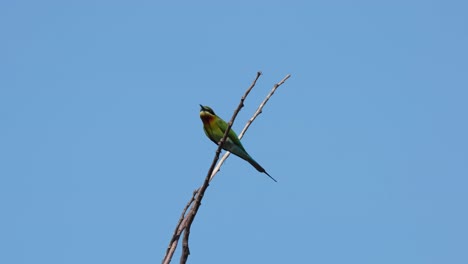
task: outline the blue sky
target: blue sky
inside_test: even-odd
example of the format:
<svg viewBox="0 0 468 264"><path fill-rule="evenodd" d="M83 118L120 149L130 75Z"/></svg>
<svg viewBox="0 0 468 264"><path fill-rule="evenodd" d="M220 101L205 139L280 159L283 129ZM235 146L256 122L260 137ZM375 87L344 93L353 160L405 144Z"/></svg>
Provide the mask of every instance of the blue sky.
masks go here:
<svg viewBox="0 0 468 264"><path fill-rule="evenodd" d="M199 104L210 105L220 116L228 120L258 70L264 72L233 127L238 132L274 84L289 73L293 75L276 93L242 141L246 149L279 183L275 183L239 158L231 156L209 188L191 231L191 263L468 263L468 193L468 122L468 22L466 1L248 1L226 4L207 2L169 4L158 1L3 1L0 5L0 119L2 123L0 131L0 263L160 263L181 211L193 192L202 183L217 147L205 137L198 114ZM179 250L173 262L178 263Z"/></svg>

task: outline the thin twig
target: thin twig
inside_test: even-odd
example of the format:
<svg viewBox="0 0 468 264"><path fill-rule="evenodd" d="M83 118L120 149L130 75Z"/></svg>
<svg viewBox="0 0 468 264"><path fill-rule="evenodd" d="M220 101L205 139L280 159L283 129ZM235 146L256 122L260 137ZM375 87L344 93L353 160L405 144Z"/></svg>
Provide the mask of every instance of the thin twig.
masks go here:
<svg viewBox="0 0 468 264"><path fill-rule="evenodd" d="M190 200L184 209L181 218L180 218L170 242L164 258L162 262L164 264L168 264L171 260L176 248L182 232L184 232L183 247L180 263L186 263L189 253L188 241L190 233L190 228L193 221L198 210L206 190L209 185L209 180L221 152L222 146L226 140L229 132L236 117L240 110L244 105L244 101L245 99L253 88L261 75L261 72L257 72L256 77L241 99L241 100L230 121L223 137L218 144L215 156L202 186L194 192L195 197ZM186 214L187 209L192 205L190 211Z"/></svg>
<svg viewBox="0 0 468 264"><path fill-rule="evenodd" d="M234 112L223 137L218 143L218 147L216 151L215 156L202 186L194 192L191 199L184 208L168 247L162 263L166 264L170 263L171 260L179 241L181 234L184 233L183 242L182 254L180 259L180 263L185 264L190 253L188 240L189 242L190 230L191 226L201 204L205 192L208 187L210 182L214 176L219 171L220 167L229 155L227 151L223 156L221 160L218 159L221 152L221 147L224 143L238 113L244 105L244 101L255 85L262 73L258 71L256 78L241 99L238 106ZM266 103L274 93L278 87L284 83L290 76L289 73L283 80L276 84L264 100L257 109L252 118L248 120L247 124L239 135L239 139L243 136L251 124L262 111L263 108ZM190 208L189 212L186 211Z"/></svg>
<svg viewBox="0 0 468 264"><path fill-rule="evenodd" d="M285 81L291 77L291 74L287 74L281 81L274 85L270 92L269 93L259 106L256 111L253 115L247 122L240 134L238 135L239 139L241 139L252 123L257 117L257 116L261 114L263 108L270 98L275 92L278 87L282 85ZM219 161L216 166L210 178L210 182L214 177L220 170L220 168L224 162L228 157L230 154L230 152L226 152Z"/></svg>
<svg viewBox="0 0 468 264"><path fill-rule="evenodd" d="M188 209L195 199L196 193L197 195L198 190L194 190L192 197L183 210L183 211L176 227L174 231L174 233L172 237L166 252L166 257L163 263L170 263L171 260L178 243L180 236L182 230L181 227L184 222L185 218L185 215Z"/></svg>
<svg viewBox="0 0 468 264"><path fill-rule="evenodd" d="M205 192L209 185L209 181L215 166L219 158L222 147L228 136L228 134L237 116L244 104L245 99L253 88L255 86L256 82L261 75L261 72L257 72L257 75L251 86L247 90L241 99L239 104L236 110L235 110L226 130L223 137L218 144L218 147L214 158L206 177L204 182L197 195L193 206L187 216L186 226L184 234L182 252L180 263L182 264L186 263L188 256L190 253L188 242L189 239L191 226L201 204Z"/></svg>

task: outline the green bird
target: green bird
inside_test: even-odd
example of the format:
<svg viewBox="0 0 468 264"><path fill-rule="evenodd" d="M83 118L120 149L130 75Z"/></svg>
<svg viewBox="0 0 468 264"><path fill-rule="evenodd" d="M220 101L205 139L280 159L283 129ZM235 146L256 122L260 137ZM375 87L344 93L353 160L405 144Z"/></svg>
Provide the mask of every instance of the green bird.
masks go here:
<svg viewBox="0 0 468 264"><path fill-rule="evenodd" d="M211 108L207 106L200 105L200 117L203 123L204 132L211 141L218 145L219 142L223 137L228 125L224 120L217 116ZM224 150L228 151L237 156L243 159L248 162L260 172L264 173L269 176L273 181L278 182L266 172L264 168L259 165L246 151L240 141L236 133L231 129L229 130L228 136L222 147Z"/></svg>

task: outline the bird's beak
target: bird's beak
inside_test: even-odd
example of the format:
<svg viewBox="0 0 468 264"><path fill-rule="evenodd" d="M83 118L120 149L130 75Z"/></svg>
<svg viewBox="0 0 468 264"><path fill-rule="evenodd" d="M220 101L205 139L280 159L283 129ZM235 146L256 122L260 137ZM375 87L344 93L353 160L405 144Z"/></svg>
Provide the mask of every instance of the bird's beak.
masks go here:
<svg viewBox="0 0 468 264"><path fill-rule="evenodd" d="M200 104L201 110L205 110L204 106Z"/></svg>

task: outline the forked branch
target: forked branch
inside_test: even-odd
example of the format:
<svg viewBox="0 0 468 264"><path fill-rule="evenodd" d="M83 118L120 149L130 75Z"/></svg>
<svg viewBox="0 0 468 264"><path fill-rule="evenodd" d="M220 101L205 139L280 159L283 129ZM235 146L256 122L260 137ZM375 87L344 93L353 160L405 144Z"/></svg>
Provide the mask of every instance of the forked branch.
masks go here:
<svg viewBox="0 0 468 264"><path fill-rule="evenodd" d="M229 155L229 151L225 153L222 159L218 162L221 151L221 147L226 140L229 132L237 116L244 104L246 98L255 85L262 73L258 71L256 77L241 99L239 104L229 122L223 137L220 141L211 165L206 176L202 186L199 189L195 190L190 200L184 208L167 249L166 254L162 262L164 264L170 263L177 246L182 233L184 232L182 252L180 260L181 264L186 262L190 253L189 246L189 239L191 226L201 204L205 192L208 187L210 182L219 170L222 163L226 160ZM290 73L282 80L276 84L258 108L253 117L249 120L239 136L239 138L242 138L249 126L262 111L263 107L279 86L285 82L290 77Z"/></svg>
<svg viewBox="0 0 468 264"><path fill-rule="evenodd" d="M283 84L287 79L291 77L290 73L289 75L288 73L281 81L274 85L270 92L262 102L259 106L256 111L250 119L249 119L239 135L238 136L240 140L246 132L252 123L257 117L257 116L261 114L263 108L270 98L275 92L277 88ZM217 164L211 176L210 181L211 181L220 169L220 168L230 154L230 152L225 152L221 159L220 160Z"/></svg>

